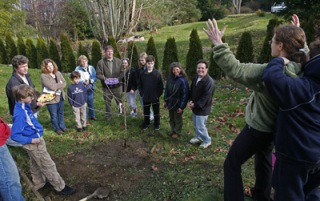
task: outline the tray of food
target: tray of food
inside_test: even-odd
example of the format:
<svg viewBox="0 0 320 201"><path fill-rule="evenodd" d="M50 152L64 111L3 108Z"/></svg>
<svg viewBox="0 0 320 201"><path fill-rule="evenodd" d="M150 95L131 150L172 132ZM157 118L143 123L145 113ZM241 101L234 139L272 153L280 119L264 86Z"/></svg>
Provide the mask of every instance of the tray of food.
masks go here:
<svg viewBox="0 0 320 201"><path fill-rule="evenodd" d="M119 84L119 82L118 78L108 78L105 80L105 84L108 85L112 85Z"/></svg>
<svg viewBox="0 0 320 201"><path fill-rule="evenodd" d="M38 96L37 102L38 101L43 103L48 102L54 99L55 98L55 94L49 93L47 94L41 94L39 98Z"/></svg>

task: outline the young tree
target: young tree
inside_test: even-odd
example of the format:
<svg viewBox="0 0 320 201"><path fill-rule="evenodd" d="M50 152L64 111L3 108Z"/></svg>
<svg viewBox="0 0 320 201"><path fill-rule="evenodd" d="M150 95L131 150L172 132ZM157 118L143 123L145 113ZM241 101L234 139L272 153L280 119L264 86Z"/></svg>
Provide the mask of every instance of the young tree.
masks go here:
<svg viewBox="0 0 320 201"><path fill-rule="evenodd" d="M95 67L96 67L99 60L101 60L102 56L101 47L100 42L98 40L94 40L92 44L91 57L92 61L92 65Z"/></svg>
<svg viewBox="0 0 320 201"><path fill-rule="evenodd" d="M239 44L237 50L236 57L240 62L244 63L248 63L253 62L253 49L252 38L250 32L246 31L242 34L242 35L240 39Z"/></svg>
<svg viewBox="0 0 320 201"><path fill-rule="evenodd" d="M79 42L78 47L78 51L77 56L79 57L81 55L85 55L88 59L88 63L90 63L91 65L89 55L85 48L84 47L81 42Z"/></svg>
<svg viewBox="0 0 320 201"><path fill-rule="evenodd" d="M187 54L186 63L186 70L188 77L192 79L196 74L196 70L197 62L198 60L203 59L203 54L201 42L196 29L193 29L190 35L189 44L189 49Z"/></svg>
<svg viewBox="0 0 320 201"><path fill-rule="evenodd" d="M61 71L64 72L69 72L73 71L76 66L75 58L72 47L71 46L69 39L66 34L62 34L60 35L61 47L61 52L62 56L61 61Z"/></svg>
<svg viewBox="0 0 320 201"><path fill-rule="evenodd" d="M109 36L108 39L107 45L111 45L114 49L114 56L118 58L121 58L120 54L118 50L117 44L115 38L113 36Z"/></svg>
<svg viewBox="0 0 320 201"><path fill-rule="evenodd" d="M214 78L215 80L219 80L226 75L224 73L222 70L217 64L214 60L213 57L213 51L211 51L209 64L209 68L208 72L210 76ZM213 45L212 46L213 48Z"/></svg>
<svg viewBox="0 0 320 201"><path fill-rule="evenodd" d="M154 38L151 36L148 41L147 45L146 52L148 55L153 55L155 58L155 63L154 67L159 70L159 66L158 63L159 63L157 55L157 50L156 50Z"/></svg>
<svg viewBox="0 0 320 201"><path fill-rule="evenodd" d="M41 64L44 59L49 58L49 54L47 46L45 40L42 38L38 38L37 41L37 63L39 64L39 68Z"/></svg>
<svg viewBox="0 0 320 201"><path fill-rule="evenodd" d="M29 65L27 65L31 68L37 68L39 67L40 69L40 63L38 67L37 53L37 49L30 38L29 37L26 41L26 56L27 56L29 60Z"/></svg>
<svg viewBox="0 0 320 201"><path fill-rule="evenodd" d="M127 52L127 57L128 57L130 61L130 65L133 67L137 67L138 65L139 60L139 56L138 53L137 48L134 42L130 41L129 43L128 41Z"/></svg>
<svg viewBox="0 0 320 201"><path fill-rule="evenodd" d="M3 64L8 64L8 59L6 49L3 41L0 37L0 63Z"/></svg>
<svg viewBox="0 0 320 201"><path fill-rule="evenodd" d="M18 51L19 54L22 55L26 56L26 48L25 43L23 37L19 36L17 41Z"/></svg>
<svg viewBox="0 0 320 201"><path fill-rule="evenodd" d="M61 59L58 49L57 45L54 39L51 38L49 44L49 54L51 59L54 60L58 67L59 69L61 66Z"/></svg>
<svg viewBox="0 0 320 201"><path fill-rule="evenodd" d="M6 34L5 40L6 46L6 50L8 58L7 58L9 63L10 61L11 63L11 60L14 56L18 54L16 45L14 40L13 39L11 34Z"/></svg>
<svg viewBox="0 0 320 201"><path fill-rule="evenodd" d="M178 62L178 54L177 47L175 42L175 38L171 37L173 38L168 38L165 45L164 50L163 62L162 69L162 73L165 79L170 75L170 64L173 62Z"/></svg>

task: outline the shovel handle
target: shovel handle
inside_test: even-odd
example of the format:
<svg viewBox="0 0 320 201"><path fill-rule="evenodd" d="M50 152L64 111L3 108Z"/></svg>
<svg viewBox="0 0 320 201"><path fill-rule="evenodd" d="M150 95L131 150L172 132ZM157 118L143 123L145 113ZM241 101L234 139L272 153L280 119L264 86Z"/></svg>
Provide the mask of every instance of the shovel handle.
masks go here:
<svg viewBox="0 0 320 201"><path fill-rule="evenodd" d="M90 195L78 201L86 201L90 199L96 195L96 193L94 193Z"/></svg>

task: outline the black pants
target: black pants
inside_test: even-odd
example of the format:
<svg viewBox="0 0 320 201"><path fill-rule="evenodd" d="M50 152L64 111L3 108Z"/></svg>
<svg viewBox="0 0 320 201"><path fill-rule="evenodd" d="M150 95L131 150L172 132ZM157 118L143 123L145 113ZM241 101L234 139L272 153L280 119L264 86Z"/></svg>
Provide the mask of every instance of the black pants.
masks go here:
<svg viewBox="0 0 320 201"><path fill-rule="evenodd" d="M154 126L159 126L160 124L160 113L159 115L160 109L160 104L158 100L156 103L148 102L143 102L144 121L144 125L150 125L150 109L151 105L154 113Z"/></svg>
<svg viewBox="0 0 320 201"><path fill-rule="evenodd" d="M255 199L259 201L269 201L270 199L271 188L272 168L272 160L273 138L273 133L265 132L261 132L250 127L246 125L239 135L236 138L231 147L224 163L224 201L243 201L244 197L243 186L241 172L241 166L249 159L255 154L255 174L256 178L255 185Z"/></svg>

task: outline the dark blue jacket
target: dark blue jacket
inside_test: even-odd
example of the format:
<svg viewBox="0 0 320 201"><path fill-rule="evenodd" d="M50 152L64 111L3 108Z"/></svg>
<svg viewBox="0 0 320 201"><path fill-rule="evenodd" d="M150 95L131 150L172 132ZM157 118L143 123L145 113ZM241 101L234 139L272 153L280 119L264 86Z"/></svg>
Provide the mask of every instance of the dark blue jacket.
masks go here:
<svg viewBox="0 0 320 201"><path fill-rule="evenodd" d="M162 77L159 71L155 69L153 69L153 71L149 73L147 70L143 72L140 76L140 89L139 87L140 94L143 98L143 102L146 103L150 103L150 102L154 103L159 102L159 97L162 95L163 91L163 84Z"/></svg>
<svg viewBox="0 0 320 201"><path fill-rule="evenodd" d="M320 160L320 78L320 55L310 60L304 67L304 76L300 78L294 78L286 76L283 72L284 62L282 58L276 58L270 61L266 69L265 70L262 78L266 85L270 94L279 105L279 112L277 118L275 136L275 144L276 152L282 157L301 162L314 163Z"/></svg>
<svg viewBox="0 0 320 201"><path fill-rule="evenodd" d="M214 92L214 81L209 75L204 76L196 85L198 77L197 75L193 80L191 84L190 96L190 100L194 103L194 107L192 111L195 115L204 116L206 116L210 114L212 103L212 99Z"/></svg>
<svg viewBox="0 0 320 201"><path fill-rule="evenodd" d="M183 75L177 76L179 77L172 76L167 80L164 97L164 101L166 102L168 110L176 110L180 108L183 109L186 107L189 97L189 87L188 82Z"/></svg>
<svg viewBox="0 0 320 201"><path fill-rule="evenodd" d="M67 90L68 100L71 106L78 107L76 108L83 106L87 101L87 89L84 83L80 82L77 84L71 84L68 88Z"/></svg>

